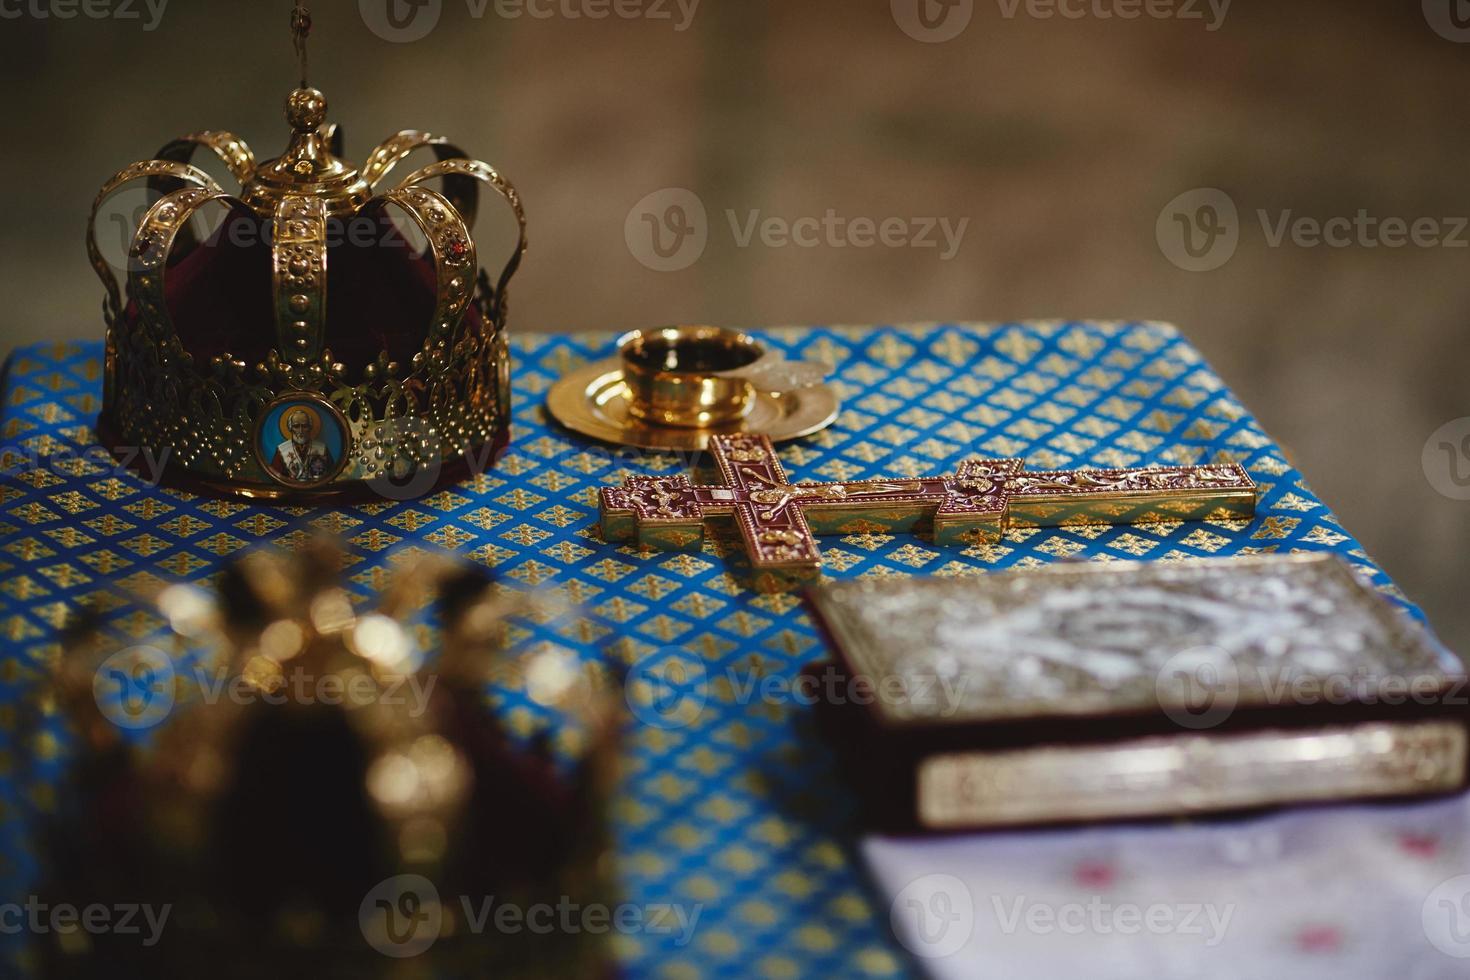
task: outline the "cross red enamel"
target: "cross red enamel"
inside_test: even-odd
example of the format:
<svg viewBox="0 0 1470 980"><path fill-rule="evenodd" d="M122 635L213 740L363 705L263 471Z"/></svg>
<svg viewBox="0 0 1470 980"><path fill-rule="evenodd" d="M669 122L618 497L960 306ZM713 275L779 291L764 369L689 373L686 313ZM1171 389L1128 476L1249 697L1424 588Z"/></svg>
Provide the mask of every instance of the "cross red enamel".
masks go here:
<svg viewBox="0 0 1470 980"><path fill-rule="evenodd" d="M756 434L712 436L709 446L724 485L693 485L686 476L638 476L600 492L601 534L606 541L633 541L642 548L669 550L698 549L707 519L735 519L760 591L780 591L820 576L821 555L814 535L932 528L935 542L944 545L997 540L1007 527L1248 518L1254 514L1257 486L1237 464L1027 473L1020 459L966 460L953 477L790 484L768 438Z"/></svg>

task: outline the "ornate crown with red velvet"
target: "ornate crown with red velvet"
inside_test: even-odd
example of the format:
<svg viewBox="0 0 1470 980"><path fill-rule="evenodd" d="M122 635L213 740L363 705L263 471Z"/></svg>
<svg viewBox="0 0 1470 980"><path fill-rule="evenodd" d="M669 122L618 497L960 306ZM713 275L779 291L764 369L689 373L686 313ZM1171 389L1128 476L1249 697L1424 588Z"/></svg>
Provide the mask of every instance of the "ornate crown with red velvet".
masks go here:
<svg viewBox="0 0 1470 980"><path fill-rule="evenodd" d="M104 395L98 437L117 454L146 452L170 482L258 498L318 499L368 487L425 490L465 462L489 462L509 436L509 358L505 338L506 287L525 250L525 220L517 191L495 169L428 132L402 131L376 147L359 170L340 159L340 133L326 122L327 100L306 83L304 43L311 21L299 4L291 20L302 62L302 83L286 100L291 139L280 157L259 164L244 141L226 132L199 132L170 142L151 160L132 164L107 181L95 201L88 230L88 256L107 289ZM511 204L520 230L515 250L495 284L480 268L471 232L482 182ZM140 179L161 194L129 228L124 293L97 242L98 212L123 186ZM212 150L242 187L235 196L190 161L198 148ZM374 193L410 154L426 147L438 161L409 173L384 193ZM211 203L229 209L222 223L201 241L190 221ZM395 211L407 218L408 235L392 221Z"/></svg>

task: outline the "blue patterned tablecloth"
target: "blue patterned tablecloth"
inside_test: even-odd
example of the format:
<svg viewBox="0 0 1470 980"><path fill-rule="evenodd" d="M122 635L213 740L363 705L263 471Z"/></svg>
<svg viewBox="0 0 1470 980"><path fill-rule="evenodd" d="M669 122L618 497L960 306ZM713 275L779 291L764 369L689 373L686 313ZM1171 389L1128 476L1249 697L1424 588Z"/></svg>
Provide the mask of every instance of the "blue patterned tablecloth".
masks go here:
<svg viewBox="0 0 1470 980"><path fill-rule="evenodd" d="M340 535L350 551L349 589L367 601L404 547L441 546L492 568L504 581L559 590L583 608L586 618L567 642L630 662L656 654L698 661L706 671L708 704L689 727L667 728L630 721L625 781L614 809L623 893L630 902L703 906L693 941L643 934L617 937L617 950L630 977L788 977L905 975L914 969L887 934L888 908L877 906L853 860L851 803L802 705L751 700L722 678L790 677L823 651L795 596L755 594L743 586L743 559L734 543L713 536L700 554L643 554L602 543L596 533L596 489L633 473L682 471L686 461L667 455L610 451L550 425L542 406L546 391L569 367L611 353L611 337L519 335L515 342L514 440L497 469L422 500L325 510L249 505L150 489L137 477L103 464L90 428L100 405L100 345L70 343L22 348L9 361L0 428L0 631L6 642L0 701L3 888L22 897L37 868L27 829L49 798L58 760L54 738L24 745L18 734L56 653L57 630L84 601L105 613L107 631L121 644L142 643L163 624L132 596L157 580L206 580L238 551L264 542L293 546L319 530ZM778 449L793 480L944 474L966 456L1022 456L1034 467L1113 466L1234 460L1246 465L1265 493L1254 521L1015 531L998 544L945 550L918 536L863 534L822 540L828 576L971 575L1062 560L1176 559L1284 550L1339 551L1388 594L1403 600L1201 357L1172 327L1149 323L1045 323L780 330L765 335L787 351L837 363L844 411L832 429ZM496 698L517 730L535 725L528 705L504 691Z"/></svg>

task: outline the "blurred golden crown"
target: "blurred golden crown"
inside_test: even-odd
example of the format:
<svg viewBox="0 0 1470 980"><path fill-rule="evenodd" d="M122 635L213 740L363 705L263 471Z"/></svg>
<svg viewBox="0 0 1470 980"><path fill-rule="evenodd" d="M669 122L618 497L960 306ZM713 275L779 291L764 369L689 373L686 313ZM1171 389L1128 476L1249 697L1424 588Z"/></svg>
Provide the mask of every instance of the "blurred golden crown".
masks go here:
<svg viewBox="0 0 1470 980"><path fill-rule="evenodd" d="M259 163L244 141L225 131L198 132L167 143L154 158L125 167L104 185L93 206L87 241L89 258L107 289L104 397L98 436L112 451L162 460L169 481L260 498L317 499L371 486L426 490L466 461L487 464L509 436L509 380L505 291L525 249L525 219L518 193L495 169L429 132L403 131L376 146L359 170L341 159L341 134L327 120L327 99L306 84L305 41L311 18L298 4L291 20L302 62L302 84L285 100L291 140L279 158ZM510 203L520 230L514 252L494 284L479 266L472 232L482 182ZM128 230L124 294L97 241L98 212L122 187L139 179L161 195ZM190 161L199 147L213 152L242 187L235 196ZM438 161L409 173L384 193L377 192L398 165L420 148L432 151ZM211 203L229 208L223 223L201 242L190 221ZM393 223L393 211L407 218L408 235Z"/></svg>
<svg viewBox="0 0 1470 980"><path fill-rule="evenodd" d="M153 603L172 631L170 642L113 652L97 631L74 626L57 673L57 701L80 739L72 779L47 827L45 894L75 905L141 902L174 910L161 942L145 947L129 937L62 936L42 950L51 976L259 976L289 965L293 976L374 976L401 957L426 952L494 976L595 975L607 951L597 937L524 935L458 943L469 931L452 896L492 896L524 906L566 898L583 903L609 898L606 812L622 719L616 677L552 643L511 649L506 616L519 613L548 622L561 612L522 594L502 591L480 571L433 555L400 568L372 610L355 607L338 578L343 555L333 546L314 542L295 557L260 551L226 569L216 596L190 586L168 586ZM537 713L535 734L505 728L488 702L492 682ZM438 657L428 659L412 621L433 601ZM396 920L399 902L415 905Z"/></svg>

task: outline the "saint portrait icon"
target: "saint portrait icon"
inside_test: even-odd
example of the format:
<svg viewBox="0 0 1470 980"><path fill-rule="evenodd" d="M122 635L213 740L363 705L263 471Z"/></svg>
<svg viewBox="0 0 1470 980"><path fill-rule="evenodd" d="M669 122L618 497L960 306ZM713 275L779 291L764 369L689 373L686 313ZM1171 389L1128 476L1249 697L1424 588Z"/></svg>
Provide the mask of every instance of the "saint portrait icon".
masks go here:
<svg viewBox="0 0 1470 980"><path fill-rule="evenodd" d="M270 466L276 476L286 482L315 483L325 478L332 466L333 460L324 443L317 437L321 430L321 416L311 408L297 405L283 414L281 429L287 438L276 447Z"/></svg>
<svg viewBox="0 0 1470 980"><path fill-rule="evenodd" d="M255 447L258 459L267 475L279 483L296 488L312 487L326 483L338 475L346 461L348 434L345 420L339 411L325 400L314 396L296 395L279 399L266 408L258 428Z"/></svg>

